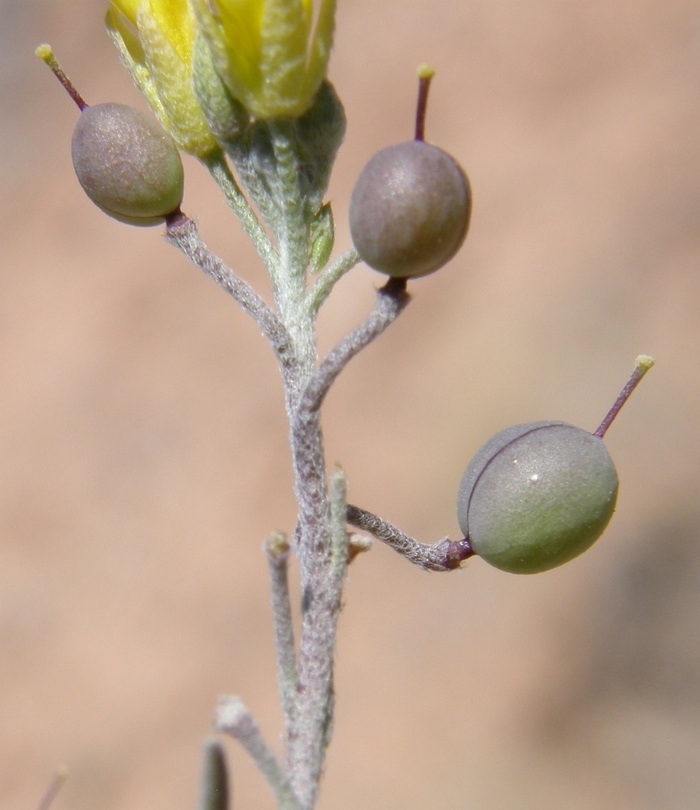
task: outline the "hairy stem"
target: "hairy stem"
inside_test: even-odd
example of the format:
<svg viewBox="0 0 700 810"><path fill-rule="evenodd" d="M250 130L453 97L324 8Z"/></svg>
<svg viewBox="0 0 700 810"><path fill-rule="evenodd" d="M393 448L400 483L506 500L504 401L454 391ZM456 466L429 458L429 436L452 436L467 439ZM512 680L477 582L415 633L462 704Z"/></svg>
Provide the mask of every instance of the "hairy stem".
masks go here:
<svg viewBox="0 0 700 810"><path fill-rule="evenodd" d="M316 358L315 333L315 319L304 305L306 292L306 280L311 244L310 224L305 221L302 196L299 184L299 170L294 127L290 121L281 119L269 125L277 172L276 202L282 214L276 224L276 235L279 246L279 266L273 276L275 295L280 317L291 334L304 375L310 371ZM300 391L291 391L295 397Z"/></svg>
<svg viewBox="0 0 700 810"><path fill-rule="evenodd" d="M233 175L223 152L219 150L210 155L204 162L212 176L224 195L229 206L240 222L245 232L251 240L264 263L269 273L273 272L278 262L278 255L270 240L240 188Z"/></svg>
<svg viewBox="0 0 700 810"><path fill-rule="evenodd" d="M167 222L166 240L181 251L197 267L213 280L238 303L245 312L253 318L272 347L282 369L285 386L294 374L296 367L296 361L290 336L284 324L253 288L241 278L217 256L211 252L201 239L195 222L184 215L178 214Z"/></svg>
<svg viewBox="0 0 700 810"><path fill-rule="evenodd" d="M293 791L288 778L281 765L263 737L257 722L239 698L232 696L221 698L217 711L216 726L218 731L228 733L240 742L252 758L270 786L277 800L280 810L302 810L302 806L297 799Z"/></svg>
<svg viewBox="0 0 700 810"><path fill-rule="evenodd" d="M338 279L359 260L354 250L348 251L322 273L310 290L306 289L311 233L299 189L299 171L295 130L288 122L280 121L268 124L277 175L269 185L278 215L272 223L279 250L275 252L231 175L225 160L212 160L208 166L255 243L272 277L276 312L249 286L207 248L199 237L195 223L180 213L170 218L166 238L238 302L256 322L271 345L281 365L287 411L290 422L290 440L298 514L294 541L300 569L302 596L298 649L296 653L287 579L288 548L282 535L272 535L266 546L271 579L280 695L286 724L287 769L286 773L264 742L255 721L237 699L228 699L219 710L219 728L233 734L247 749L274 790L281 809L313 810L333 724L333 673L337 624L349 552L344 474L337 468L331 477L330 492L327 484L320 407L333 382L351 359L386 330L409 302L405 281L391 279L377 293L375 307L362 323L340 340L317 367L315 326L318 309Z"/></svg>
<svg viewBox="0 0 700 810"><path fill-rule="evenodd" d="M360 262L360 256L355 249L351 248L341 255L321 272L307 294L307 302L309 309L313 312L317 312L341 277Z"/></svg>
<svg viewBox="0 0 700 810"><path fill-rule="evenodd" d="M374 310L357 327L345 336L327 356L309 382L303 394L299 412L304 413L318 411L328 391L335 380L351 359L383 333L398 316L410 300L404 279L390 279L383 288L378 289Z"/></svg>
<svg viewBox="0 0 700 810"><path fill-rule="evenodd" d="M331 385L350 360L384 331L395 319L409 300L405 292L405 284L390 281L378 294L374 309L364 321L337 344L311 376L299 400L292 423L291 434L299 514L297 554L300 562L302 586L302 615L298 667L298 689L296 715L289 738L288 763L293 787L305 810L314 806L332 723L333 693L333 670L337 621L340 610L343 581L348 554L345 528L344 477L336 472L330 502L327 494L320 414L320 407Z"/></svg>
<svg viewBox="0 0 700 810"><path fill-rule="evenodd" d="M288 581L288 563L291 549L284 534L280 532L275 532L266 539L265 548L269 567L277 660L278 684L282 706L285 717L285 726L288 734L293 725L296 713L297 675L294 633Z"/></svg>
<svg viewBox="0 0 700 810"><path fill-rule="evenodd" d="M291 431L291 440L295 478L295 488L299 509L296 550L300 566L302 592L301 625L297 673L296 709L288 737L288 764L291 782L304 810L309 810L313 807L323 764L331 704L335 624L340 602L340 593L329 577L330 559L330 540L324 454L319 411L310 413L302 409L294 420Z"/></svg>
<svg viewBox="0 0 700 810"><path fill-rule="evenodd" d="M462 562L474 554L467 539L452 541L445 538L431 545L421 543L372 513L349 504L347 510L347 523L368 533L389 546L402 556L425 570L441 572L458 569Z"/></svg>

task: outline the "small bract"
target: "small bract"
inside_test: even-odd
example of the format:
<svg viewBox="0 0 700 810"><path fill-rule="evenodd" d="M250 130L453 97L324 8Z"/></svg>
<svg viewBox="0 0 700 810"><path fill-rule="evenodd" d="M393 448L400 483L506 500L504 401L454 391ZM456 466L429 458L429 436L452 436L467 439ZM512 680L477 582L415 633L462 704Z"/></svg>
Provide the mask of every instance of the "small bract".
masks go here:
<svg viewBox="0 0 700 810"><path fill-rule="evenodd" d="M462 478L458 496L458 520L475 553L497 568L514 573L535 573L551 569L572 559L590 547L605 529L614 511L618 490L617 473L602 439L584 430L562 422L544 421L510 427L495 435L478 451Z"/></svg>

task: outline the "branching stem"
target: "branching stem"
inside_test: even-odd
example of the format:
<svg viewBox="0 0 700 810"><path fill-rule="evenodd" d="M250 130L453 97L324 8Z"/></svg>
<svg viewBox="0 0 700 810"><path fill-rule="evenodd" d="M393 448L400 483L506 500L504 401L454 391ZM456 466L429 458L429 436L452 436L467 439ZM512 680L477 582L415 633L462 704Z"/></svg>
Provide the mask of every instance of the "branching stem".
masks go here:
<svg viewBox="0 0 700 810"><path fill-rule="evenodd" d="M283 323L262 298L248 283L241 278L217 256L210 251L199 235L196 223L182 214L177 214L167 222L166 240L185 254L190 261L212 279L240 305L243 310L253 318L272 347L282 368L285 379L291 374L296 365L289 334Z"/></svg>
<svg viewBox="0 0 700 810"><path fill-rule="evenodd" d="M359 255L355 249L351 248L342 254L321 272L307 294L307 305L312 313L317 313L337 282L351 269L359 263L360 259Z"/></svg>
<svg viewBox="0 0 700 810"><path fill-rule="evenodd" d="M263 737L257 722L239 698L232 696L221 698L217 711L216 724L217 731L228 733L240 742L252 758L270 786L277 800L280 810L304 810L294 794L288 778L277 758Z"/></svg>
<svg viewBox="0 0 700 810"><path fill-rule="evenodd" d="M346 335L326 357L310 380L303 394L297 418L302 418L306 415L319 410L328 391L339 374L352 358L384 332L398 316L410 300L406 287L405 279L391 279L377 291L377 297L374 309L356 328Z"/></svg>
<svg viewBox="0 0 700 810"><path fill-rule="evenodd" d="M240 188L233 175L223 152L220 150L215 152L204 161L213 178L223 193L229 206L241 223L244 230L255 246L269 273L273 273L279 261L279 257L268 236Z"/></svg>
<svg viewBox="0 0 700 810"><path fill-rule="evenodd" d="M310 226L299 190L299 159L294 129L288 122L278 121L268 124L276 175L264 184L272 194L271 210L280 213L269 221L279 249L274 249L233 177L223 155L211 159L207 165L268 267L272 282L276 311L201 241L195 223L180 212L169 218L166 238L239 303L256 322L271 345L281 366L288 416L298 514L294 547L299 561L302 600L297 652L289 594L287 563L290 549L283 535L274 533L265 544L271 580L279 688L286 726L286 772L268 748L253 717L237 698L225 699L218 712L218 728L234 735L246 748L273 789L281 810L313 810L333 725L334 686L333 681L337 626L349 553L345 475L336 467L328 487L320 410L329 389L347 364L391 325L409 301L405 279L391 279L378 291L374 308L358 326L343 337L317 366L315 327L318 310L339 278L359 261L356 251L349 250L323 271L307 291L307 267L310 257Z"/></svg>
<svg viewBox="0 0 700 810"><path fill-rule="evenodd" d="M336 472L329 503L326 487L324 454L320 418L320 406L331 385L350 360L384 331L396 318L408 301L404 283L391 280L378 293L374 309L364 321L341 340L310 377L299 399L291 424L291 442L299 513L297 553L301 569L302 615L298 662L298 688L296 713L289 738L289 772L293 787L305 810L314 806L332 723L333 693L333 668L337 621L340 610L343 580L348 552L344 524L344 483Z"/></svg>
<svg viewBox="0 0 700 810"><path fill-rule="evenodd" d="M347 523L370 534L390 547L414 564L428 571L444 572L458 569L462 562L472 556L473 552L467 539L453 541L445 538L431 545L421 543L372 513L349 504L347 510Z"/></svg>

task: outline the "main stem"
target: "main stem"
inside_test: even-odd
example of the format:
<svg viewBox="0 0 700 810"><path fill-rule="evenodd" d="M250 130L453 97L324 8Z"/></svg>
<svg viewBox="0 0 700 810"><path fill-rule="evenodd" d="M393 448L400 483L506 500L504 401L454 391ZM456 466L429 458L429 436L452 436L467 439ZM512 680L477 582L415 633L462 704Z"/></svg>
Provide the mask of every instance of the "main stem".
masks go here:
<svg viewBox="0 0 700 810"><path fill-rule="evenodd" d="M299 505L298 546L302 585L302 625L298 664L297 705L290 724L292 732L288 737L288 761L290 780L302 807L310 809L314 804L332 726L333 704L333 670L337 621L340 610L342 589L348 560L348 540L346 528L348 510L345 498L345 479L340 469L334 474L330 499L327 491L320 417L321 406L327 393L338 375L352 358L381 334L396 318L409 301L404 281L391 279L378 293L374 309L357 327L345 336L320 364L307 382L296 407L291 426L292 446Z"/></svg>
<svg viewBox="0 0 700 810"><path fill-rule="evenodd" d="M297 554L300 567L302 592L300 641L297 668L297 702L293 725L287 730L287 757L290 780L301 806L310 810L314 804L330 734L333 705L333 669L335 649L335 635L342 585L332 574L331 534L320 413L303 413L292 426L291 439L297 496L299 504Z"/></svg>
<svg viewBox="0 0 700 810"><path fill-rule="evenodd" d="M300 407L303 392L315 372L316 356L315 315L306 304L306 273L309 255L309 229L303 218L293 130L282 123L272 131L275 156L283 191L281 201L286 210L279 233L279 270L275 286L279 316L291 337L297 362L297 373L285 379L285 396L290 425L290 438L295 490L299 510L297 528L295 533L302 588L301 621L297 668L296 707L286 730L287 765L290 784L302 808L309 810L314 807L330 732L333 704L333 671L336 627L343 580L334 575L329 502L320 412Z"/></svg>
<svg viewBox="0 0 700 810"><path fill-rule="evenodd" d="M180 212L169 219L166 238L227 292L254 319L272 347L280 365L290 428L290 441L298 515L294 533L295 549L299 564L302 592L299 643L296 655L287 583L286 540L277 534L268 539L267 550L272 579L280 694L285 716L286 768L279 762L247 710L236 697L219 706L217 728L233 735L244 744L275 793L280 810L314 810L333 721L333 675L337 624L349 551L344 473L338 467L331 477L329 493L321 424L321 406L330 387L347 363L381 334L395 320L409 300L404 280L391 279L378 291L374 309L329 352L322 362L318 363L315 328L318 309L335 282L358 260L355 252L350 250L324 271L309 290L306 285L310 246L310 224L305 218L298 181L299 169L292 128L287 121L270 125L277 175L273 183L275 220L269 223L276 236L277 250L265 250L273 283L275 310L206 247L198 235L196 224ZM217 170L216 176L238 205L246 205L229 173Z"/></svg>

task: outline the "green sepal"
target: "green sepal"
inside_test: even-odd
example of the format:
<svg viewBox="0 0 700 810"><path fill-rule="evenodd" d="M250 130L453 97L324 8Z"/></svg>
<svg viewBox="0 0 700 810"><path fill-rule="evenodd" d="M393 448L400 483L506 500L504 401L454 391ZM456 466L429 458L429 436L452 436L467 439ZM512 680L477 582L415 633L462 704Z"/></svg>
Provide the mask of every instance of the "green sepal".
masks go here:
<svg viewBox="0 0 700 810"><path fill-rule="evenodd" d="M198 35L195 40L193 55L193 90L209 129L221 144L236 142L241 138L249 123L249 115L241 103L233 98L216 71L209 46L202 35Z"/></svg>
<svg viewBox="0 0 700 810"><path fill-rule="evenodd" d="M310 229L311 237L311 247L310 268L312 273L317 274L325 267L331 255L334 244L334 221L330 203L325 203L316 213L312 220Z"/></svg>
<svg viewBox="0 0 700 810"><path fill-rule="evenodd" d="M283 196L269 127L266 121L254 121L239 139L222 142L222 146L234 165L240 180L248 196L257 208L268 225L277 233L284 221L280 200Z"/></svg>
<svg viewBox="0 0 700 810"><path fill-rule="evenodd" d="M326 193L334 161L346 131L346 119L343 106L332 84L325 80L316 95L313 103L309 110L296 121L296 128L300 173L300 188L308 222L314 217L321 206Z"/></svg>
<svg viewBox="0 0 700 810"><path fill-rule="evenodd" d="M298 119L287 119L293 133L293 159L296 164L298 196L303 206L302 215L309 228L323 203L333 163L345 131L345 114L341 103L332 85L326 81L321 86L310 109ZM283 222L289 203L287 186L281 179L271 132L276 123L259 120L252 123L243 136L222 145L235 166L245 190L270 226L276 231Z"/></svg>

